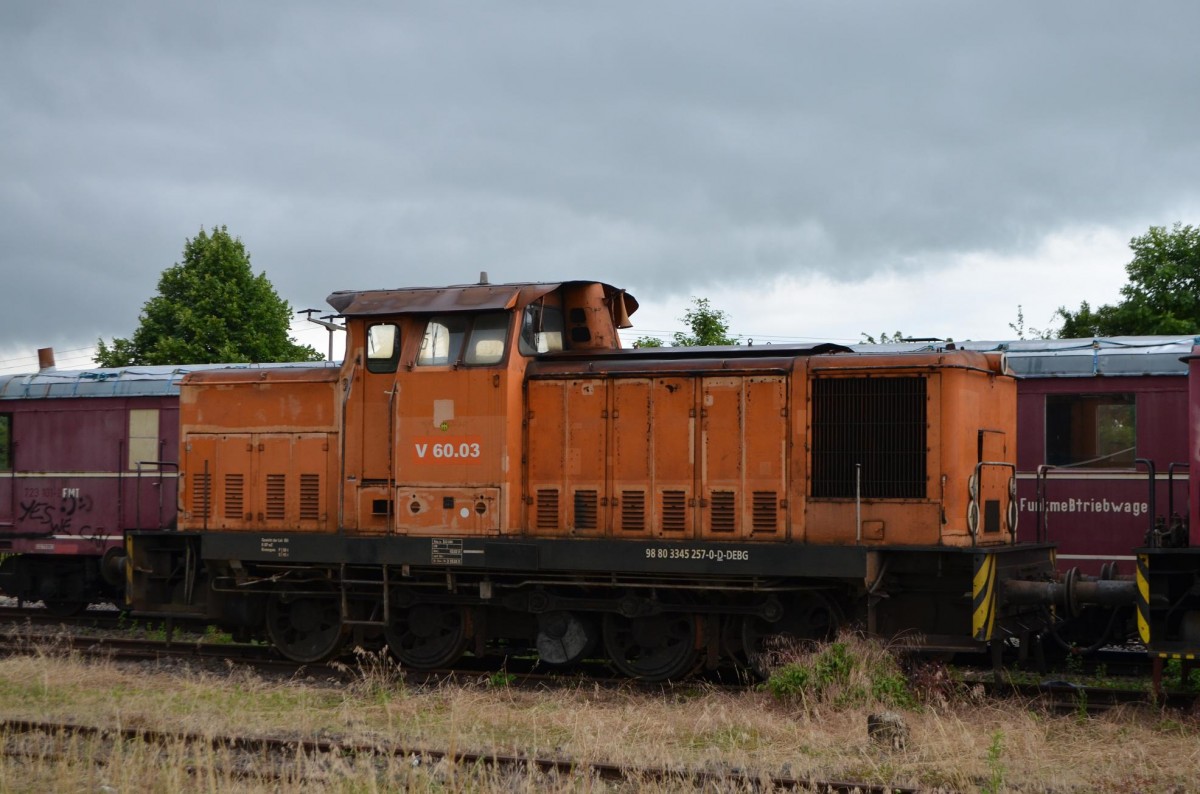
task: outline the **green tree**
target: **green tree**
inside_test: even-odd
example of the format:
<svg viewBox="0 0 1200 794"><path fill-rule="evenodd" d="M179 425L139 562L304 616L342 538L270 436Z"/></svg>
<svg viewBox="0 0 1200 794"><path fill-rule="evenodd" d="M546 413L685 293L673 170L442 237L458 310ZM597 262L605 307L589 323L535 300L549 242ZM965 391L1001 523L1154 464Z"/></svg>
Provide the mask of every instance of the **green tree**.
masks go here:
<svg viewBox="0 0 1200 794"><path fill-rule="evenodd" d="M899 343L905 341L905 338L901 331L897 330L892 334L883 331L878 338L864 332L860 332L861 342L868 344L876 344Z"/></svg>
<svg viewBox="0 0 1200 794"><path fill-rule="evenodd" d="M1018 303L1017 312L1017 318L1015 323L1008 323L1009 327L1017 334L1017 339L1024 340L1028 338L1037 339L1051 339L1054 335L1054 330L1051 328L1036 328L1031 326L1027 326L1023 311L1023 306ZM1054 314L1057 316L1058 312Z"/></svg>
<svg viewBox="0 0 1200 794"><path fill-rule="evenodd" d="M1152 334L1179 335L1200 333L1200 228L1185 226L1177 222L1171 230L1152 226L1147 233L1129 241L1134 258L1125 266L1129 282L1121 288L1122 300L1115 304L1092 307L1085 300L1075 312L1061 306L1057 313L1065 321L1058 335L1063 338L1078 337Z"/></svg>
<svg viewBox="0 0 1200 794"><path fill-rule="evenodd" d="M288 303L279 297L265 273L253 274L249 256L240 238L231 237L224 225L208 233L202 228L197 236L185 242L182 261L166 269L159 278L158 293L144 304L139 326L130 339L114 338L109 345L100 339L95 361L102 366L115 367L132 365L309 361L321 360L322 356L310 346L296 344L288 335L292 312Z"/></svg>
<svg viewBox="0 0 1200 794"><path fill-rule="evenodd" d="M692 297L692 306L681 319L691 330L690 334L680 331L673 334L670 346L678 347L723 346L739 344L738 337L729 335L727 314L723 310L714 309L707 298ZM635 347L662 347L665 343L654 337L644 336L635 341Z"/></svg>

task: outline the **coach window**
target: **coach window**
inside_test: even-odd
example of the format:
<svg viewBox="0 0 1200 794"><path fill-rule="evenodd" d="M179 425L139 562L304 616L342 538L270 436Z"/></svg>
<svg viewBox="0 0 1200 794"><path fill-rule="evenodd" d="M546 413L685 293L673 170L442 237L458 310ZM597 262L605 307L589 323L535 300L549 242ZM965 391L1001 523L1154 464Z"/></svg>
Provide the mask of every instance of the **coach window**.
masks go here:
<svg viewBox="0 0 1200 794"><path fill-rule="evenodd" d="M464 358L464 365L477 366L498 364L503 360L510 316L508 312L492 312L475 316Z"/></svg>
<svg viewBox="0 0 1200 794"><path fill-rule="evenodd" d="M0 471L10 471L12 467L11 458L11 414L0 414Z"/></svg>
<svg viewBox="0 0 1200 794"><path fill-rule="evenodd" d="M1046 460L1049 465L1087 468L1133 468L1135 459L1136 417L1135 395L1131 393L1090 395L1047 395L1046 400Z"/></svg>
<svg viewBox="0 0 1200 794"><path fill-rule="evenodd" d="M468 319L460 315L442 315L429 318L417 361L418 366L445 366L457 363L468 324Z"/></svg>
<svg viewBox="0 0 1200 794"><path fill-rule="evenodd" d="M397 370L400 351L400 338L398 325L390 324L378 324L369 327L367 334L367 370L374 373L391 373Z"/></svg>
<svg viewBox="0 0 1200 794"><path fill-rule="evenodd" d="M128 466L130 470L137 470L140 462L142 470L156 470L157 466L147 465L159 459L159 409L130 409L129 414L129 439L128 443L129 455Z"/></svg>

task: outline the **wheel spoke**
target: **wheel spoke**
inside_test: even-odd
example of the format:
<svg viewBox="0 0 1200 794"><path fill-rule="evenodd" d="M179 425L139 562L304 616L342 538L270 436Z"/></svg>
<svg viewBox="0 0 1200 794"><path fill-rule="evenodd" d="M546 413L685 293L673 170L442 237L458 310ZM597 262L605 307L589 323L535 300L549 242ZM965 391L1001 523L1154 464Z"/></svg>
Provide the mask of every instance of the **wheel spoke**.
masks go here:
<svg viewBox="0 0 1200 794"><path fill-rule="evenodd" d="M686 676L693 668L697 659L695 623L694 615L688 613L673 613L634 618L629 618L619 614L605 615L603 630L605 647L615 666L624 674L645 680L657 681Z"/></svg>
<svg viewBox="0 0 1200 794"><path fill-rule="evenodd" d="M389 647L398 660L404 665L418 669L428 669L450 665L457 661L465 651L469 637L467 616L464 609L454 605L419 604L406 608L394 607L390 623L385 630L385 636Z"/></svg>
<svg viewBox="0 0 1200 794"><path fill-rule="evenodd" d="M759 676L765 678L776 661L776 657L791 643L825 640L834 637L841 619L841 615L835 604L823 595L814 592L802 595L789 601L780 620L772 623L755 616L747 616L742 622L742 637L743 651L750 669Z"/></svg>
<svg viewBox="0 0 1200 794"><path fill-rule="evenodd" d="M268 602L266 620L267 633L274 645L285 657L301 663L312 663L326 660L336 654L341 648L345 638L339 602L333 594L326 595L308 594L293 595L285 590L273 594Z"/></svg>
<svg viewBox="0 0 1200 794"><path fill-rule="evenodd" d="M598 633L594 622L583 616L567 611L552 611L538 615L538 632L536 638L536 645L540 661L553 666L565 666L573 664L583 659L595 649L598 638Z"/></svg>

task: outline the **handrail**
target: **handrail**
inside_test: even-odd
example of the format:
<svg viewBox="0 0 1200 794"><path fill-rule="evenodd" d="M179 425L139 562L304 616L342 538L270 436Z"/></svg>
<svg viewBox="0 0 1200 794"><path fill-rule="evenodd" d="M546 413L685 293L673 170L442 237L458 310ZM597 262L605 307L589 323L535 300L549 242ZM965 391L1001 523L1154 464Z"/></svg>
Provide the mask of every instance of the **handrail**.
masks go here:
<svg viewBox="0 0 1200 794"><path fill-rule="evenodd" d="M1175 515L1174 498L1174 490L1173 486L1174 480L1174 474L1177 469L1182 469L1190 471L1190 467L1188 463L1182 462L1171 462L1168 468L1168 521ZM1189 480L1184 480L1185 486L1189 484Z"/></svg>
<svg viewBox="0 0 1200 794"><path fill-rule="evenodd" d="M1135 464L1143 464L1147 467L1149 476L1149 496L1148 503L1149 507L1148 514L1149 524L1147 537L1153 537L1157 512L1156 507L1156 469L1153 461L1146 458L1135 458Z"/></svg>
<svg viewBox="0 0 1200 794"><path fill-rule="evenodd" d="M990 461L980 460L975 465L973 477L975 484L976 493L971 498L968 508L968 528L972 537L972 545L976 545L979 532L980 512L979 498L982 494L982 480L981 476L982 470L985 466L1009 469L1011 471L1010 482L1016 477L1016 464L1008 461ZM1010 539L1015 540L1016 525L1014 520L1009 527ZM1015 496L1010 485L1006 485L1005 490L1009 495L1010 507ZM976 515L975 526L971 526L970 512L973 506Z"/></svg>
<svg viewBox="0 0 1200 794"><path fill-rule="evenodd" d="M157 529L163 529L163 508L162 467L172 467L178 475L179 467L178 462L153 460L155 461L136 461L135 510L135 528L142 529L140 513L141 502L140 493L143 466L159 466L159 490L158 494L159 500L157 523Z"/></svg>

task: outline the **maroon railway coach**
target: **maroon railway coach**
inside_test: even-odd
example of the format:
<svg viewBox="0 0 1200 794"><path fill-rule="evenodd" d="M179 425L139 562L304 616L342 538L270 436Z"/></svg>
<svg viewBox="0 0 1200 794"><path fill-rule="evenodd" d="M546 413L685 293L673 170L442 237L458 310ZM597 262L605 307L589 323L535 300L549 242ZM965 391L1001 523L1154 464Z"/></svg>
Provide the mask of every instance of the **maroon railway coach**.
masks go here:
<svg viewBox="0 0 1200 794"><path fill-rule="evenodd" d="M1147 544L1151 535L1164 538L1164 545L1180 545L1168 537L1184 531L1188 491L1188 367L1184 360L1192 353L1192 337L1143 336L1130 337L886 345L915 352L951 347L1004 353L1007 369L1017 377L1018 541L1056 543L1058 567L1064 573L1074 568L1090 576L1133 575L1136 548ZM879 349L863 345L855 349Z"/></svg>
<svg viewBox="0 0 1200 794"><path fill-rule="evenodd" d="M0 594L32 602L41 601L59 614L72 614L93 602L123 599L124 531L164 529L174 526L178 504L176 483L179 455L179 383L183 375L209 366L155 366L67 371L48 366L34 374L0 375Z"/></svg>
<svg viewBox="0 0 1200 794"><path fill-rule="evenodd" d="M171 366L62 372L50 366L34 374L0 376L0 530L0 592L25 600L40 601L64 615L80 610L93 600L118 597L124 578L121 564L125 528L163 528L173 523L176 506L175 472L178 453L178 382L185 370Z"/></svg>

